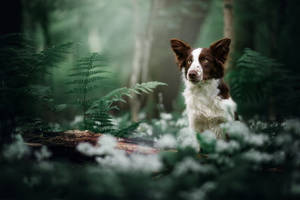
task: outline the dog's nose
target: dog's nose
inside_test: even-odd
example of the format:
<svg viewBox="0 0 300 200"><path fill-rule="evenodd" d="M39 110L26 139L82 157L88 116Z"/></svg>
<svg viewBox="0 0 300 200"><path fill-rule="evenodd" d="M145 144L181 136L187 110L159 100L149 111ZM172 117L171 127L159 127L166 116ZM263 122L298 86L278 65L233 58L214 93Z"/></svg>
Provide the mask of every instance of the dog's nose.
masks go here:
<svg viewBox="0 0 300 200"><path fill-rule="evenodd" d="M191 70L188 75L189 75L189 78L192 79L196 79L197 77L197 71L193 70Z"/></svg>

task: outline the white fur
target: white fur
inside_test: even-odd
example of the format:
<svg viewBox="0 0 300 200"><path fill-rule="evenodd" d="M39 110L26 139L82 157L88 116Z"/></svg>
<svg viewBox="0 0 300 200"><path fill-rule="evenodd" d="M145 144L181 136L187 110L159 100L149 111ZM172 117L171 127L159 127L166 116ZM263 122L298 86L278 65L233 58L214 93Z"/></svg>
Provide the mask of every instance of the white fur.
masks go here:
<svg viewBox="0 0 300 200"><path fill-rule="evenodd" d="M199 78L199 80L203 80L203 72L202 67L199 61L199 56L202 50L202 48L198 48L192 51L193 61L187 73L188 75L191 70L195 70L196 71L198 75L197 75ZM189 79L189 76L186 77Z"/></svg>
<svg viewBox="0 0 300 200"><path fill-rule="evenodd" d="M215 135L219 138L222 137L222 131L219 126L221 123L234 120L234 113L236 110L236 104L231 98L227 99L223 99L218 96L219 92L218 85L220 80L216 79L209 80L205 81L200 81L199 83L195 84L188 80L184 78L185 85L185 89L183 93L185 100L187 113L189 121L189 126L193 129L198 132L202 132L207 129L211 130L217 134ZM195 67L200 66L198 59L200 53L202 49L197 49L192 52L193 56L197 56L192 63L191 67Z"/></svg>

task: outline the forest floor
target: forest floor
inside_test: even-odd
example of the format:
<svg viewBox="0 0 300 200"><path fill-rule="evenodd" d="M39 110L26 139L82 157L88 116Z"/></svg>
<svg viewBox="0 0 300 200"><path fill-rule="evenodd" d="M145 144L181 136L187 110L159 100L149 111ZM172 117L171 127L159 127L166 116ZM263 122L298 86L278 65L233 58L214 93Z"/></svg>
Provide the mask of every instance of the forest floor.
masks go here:
<svg viewBox="0 0 300 200"><path fill-rule="evenodd" d="M39 148L43 146L47 146L52 153L57 157L65 157L73 161L79 161L90 160L90 158L78 152L76 148L79 143L88 143L94 146L99 145L98 142L103 134L98 133L94 133L90 131L70 130L62 132L56 132L41 134L23 134L24 138L25 144L32 148ZM154 142L150 140L141 139L117 138L117 144L116 149L124 151L129 155L130 154L135 153L147 155L155 154L159 153L159 149L154 147Z"/></svg>

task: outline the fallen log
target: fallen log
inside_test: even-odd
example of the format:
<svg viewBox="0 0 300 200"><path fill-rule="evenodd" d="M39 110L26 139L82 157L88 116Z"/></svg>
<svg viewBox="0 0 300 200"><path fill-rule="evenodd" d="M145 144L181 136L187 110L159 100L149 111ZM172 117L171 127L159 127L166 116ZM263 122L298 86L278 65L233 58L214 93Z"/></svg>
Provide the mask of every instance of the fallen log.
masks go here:
<svg viewBox="0 0 300 200"><path fill-rule="evenodd" d="M24 134L23 136L26 143L29 147L34 148L39 148L43 146L47 146L52 153L53 153L55 157L65 157L73 161L78 161L89 160L91 159L77 151L76 146L80 143L87 142L93 145L99 145L98 140L103 134L98 133L94 133L90 131L70 130L63 132L48 133L40 134ZM124 151L128 154L134 153L147 155L151 154L155 154L159 153L159 150L152 146L155 144L151 141L142 139L134 138L117 138L117 144L116 148L120 150Z"/></svg>

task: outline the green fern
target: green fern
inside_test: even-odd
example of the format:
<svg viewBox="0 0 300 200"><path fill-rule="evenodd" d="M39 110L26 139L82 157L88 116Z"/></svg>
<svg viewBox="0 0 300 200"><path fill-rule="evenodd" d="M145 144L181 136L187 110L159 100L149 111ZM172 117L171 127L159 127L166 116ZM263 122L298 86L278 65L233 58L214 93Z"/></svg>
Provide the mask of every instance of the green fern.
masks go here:
<svg viewBox="0 0 300 200"><path fill-rule="evenodd" d="M106 133L110 133L115 132L115 126L113 122L113 120L110 114L108 113L111 111L111 107L104 101L100 100L98 101L93 103L93 104L85 114L86 116L85 124L85 128L94 132Z"/></svg>
<svg viewBox="0 0 300 200"><path fill-rule="evenodd" d="M102 56L96 53L94 53L86 57L79 59L73 71L69 76L72 80L68 82L73 88L68 92L75 97L75 104L81 108L83 115L83 123L81 128L100 133L109 133L116 136L124 136L135 130L139 123L132 124L124 128L116 128L116 126L113 122L112 116L110 114L111 111L117 109L116 103L121 102L125 103L124 97L133 97L133 94L151 93L155 87L166 84L159 82L152 82L137 84L132 88L123 87L123 88L116 89L104 96L96 100L91 94L94 90L100 87L99 82L105 78L101 75L107 71L101 69L106 65L106 59Z"/></svg>
<svg viewBox="0 0 300 200"><path fill-rule="evenodd" d="M135 123L120 129L113 124L113 120L109 112L113 110L118 108L114 103L121 102L127 102L122 98L127 97L131 98L135 94L140 94L145 93L147 94L153 91L153 89L161 85L167 85L160 82L150 82L138 84L132 88L123 87L123 88L116 89L111 92L98 100L94 101L90 108L86 113L87 118L86 122L88 126L88 129L94 131L94 132L109 133L116 136L121 137L126 137L135 130L138 126L140 122Z"/></svg>
<svg viewBox="0 0 300 200"><path fill-rule="evenodd" d="M124 128L119 129L114 132L113 135L117 137L128 137L128 135L132 134L137 129L141 122L140 120L139 122L137 122L133 123L128 126L127 126Z"/></svg>
<svg viewBox="0 0 300 200"><path fill-rule="evenodd" d="M83 115L83 128L87 130L90 126L87 120L88 114L87 112L92 103L95 99L92 97L91 93L96 89L100 87L99 81L103 80L105 78L101 75L106 72L100 69L104 67L107 61L105 57L97 53L93 53L86 57L78 59L74 68L72 69L73 71L69 76L72 80L66 83L72 85L72 89L68 92L74 96L75 100L74 104L78 106L82 109Z"/></svg>
<svg viewBox="0 0 300 200"><path fill-rule="evenodd" d="M241 112L249 114L256 113L260 111L266 111L266 105L270 102L270 97L277 98L276 93L282 85L283 81L287 79L288 76L287 71L285 71L282 66L284 65L278 63L276 60L263 56L257 52L250 49L245 49L244 53L238 61L236 66L233 70L229 72L227 78L229 81L232 95L234 99L238 102L240 110L245 110Z"/></svg>
<svg viewBox="0 0 300 200"><path fill-rule="evenodd" d="M116 102L121 102L126 103L126 102L123 98L123 97L127 97L132 98L133 93L134 94L138 94L139 95L143 93L148 94L154 90L152 89L154 89L159 86L164 86L168 84L166 84L161 82L153 81L154 82L150 82L137 84L132 88L129 88L125 87L114 90L102 98L102 100L106 101L111 105ZM117 110L117 107L113 107L116 108Z"/></svg>
<svg viewBox="0 0 300 200"><path fill-rule="evenodd" d="M45 111L45 106L50 107L49 103L53 103L53 100L50 94L51 88L47 86L46 77L52 67L56 67L60 62L64 60L66 56L70 51L72 44L70 43L61 45L57 45L39 52L38 53L36 47L32 46L32 42L21 35L6 35L0 37L0 62L1 70L0 77L1 81L0 94L0 109L1 115L0 126L1 132L8 133L12 131L12 125L17 126L21 126L29 121L27 120L15 120L23 118L22 119L37 118L41 119L45 117L41 111L41 110Z"/></svg>

